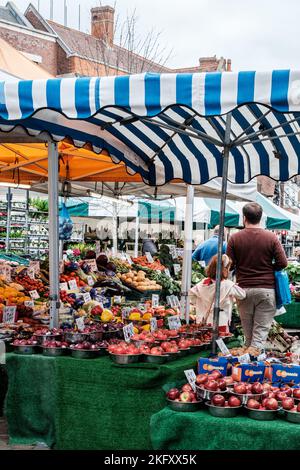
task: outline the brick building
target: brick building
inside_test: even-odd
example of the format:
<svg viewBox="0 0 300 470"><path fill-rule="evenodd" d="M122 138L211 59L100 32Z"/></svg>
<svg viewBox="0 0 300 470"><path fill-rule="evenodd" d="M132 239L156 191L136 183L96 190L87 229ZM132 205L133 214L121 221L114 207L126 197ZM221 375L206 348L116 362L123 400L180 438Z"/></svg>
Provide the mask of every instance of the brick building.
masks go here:
<svg viewBox="0 0 300 470"><path fill-rule="evenodd" d="M107 6L91 8L91 35L43 18L31 3L23 15L10 0L5 7L0 7L0 36L17 49L42 66L50 73L56 76L75 75L110 75L134 73L139 73L148 71L157 72L182 72L231 71L231 61L222 58L210 57L199 58L199 65L190 68L176 69L171 69L154 62L121 47L114 43L114 8Z"/></svg>

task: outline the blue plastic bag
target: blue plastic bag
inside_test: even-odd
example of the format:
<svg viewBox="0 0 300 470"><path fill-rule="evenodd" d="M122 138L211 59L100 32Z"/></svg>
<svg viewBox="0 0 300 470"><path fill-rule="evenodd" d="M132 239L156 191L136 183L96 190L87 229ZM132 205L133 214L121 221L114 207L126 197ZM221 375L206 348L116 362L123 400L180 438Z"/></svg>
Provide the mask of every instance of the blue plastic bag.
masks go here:
<svg viewBox="0 0 300 470"><path fill-rule="evenodd" d="M62 240L70 240L72 233L73 227L73 223L69 215L69 213L64 203L63 202L59 218L59 239Z"/></svg>
<svg viewBox="0 0 300 470"><path fill-rule="evenodd" d="M276 303L277 309L281 308L284 305L290 304L291 302L291 294L289 286L289 280L286 271L275 271L275 279L276 299Z"/></svg>

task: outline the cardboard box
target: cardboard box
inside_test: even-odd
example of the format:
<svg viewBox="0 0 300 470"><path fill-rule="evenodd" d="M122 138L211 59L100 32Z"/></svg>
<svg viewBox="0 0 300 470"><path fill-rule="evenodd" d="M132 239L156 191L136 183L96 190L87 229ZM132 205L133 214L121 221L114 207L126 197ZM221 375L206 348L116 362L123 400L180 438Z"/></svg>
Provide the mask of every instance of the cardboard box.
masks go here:
<svg viewBox="0 0 300 470"><path fill-rule="evenodd" d="M258 381L263 383L265 372L265 366L263 362L259 362L255 364L247 363L233 366L232 371L232 378L236 381L248 382L250 383Z"/></svg>
<svg viewBox="0 0 300 470"><path fill-rule="evenodd" d="M272 383L287 383L292 382L296 384L300 384L300 365L290 364L272 364L271 367L271 379Z"/></svg>
<svg viewBox="0 0 300 470"><path fill-rule="evenodd" d="M228 359L225 357L218 357L216 358L200 358L198 362L198 373L208 373L213 371L214 370L219 370L225 377L227 374Z"/></svg>

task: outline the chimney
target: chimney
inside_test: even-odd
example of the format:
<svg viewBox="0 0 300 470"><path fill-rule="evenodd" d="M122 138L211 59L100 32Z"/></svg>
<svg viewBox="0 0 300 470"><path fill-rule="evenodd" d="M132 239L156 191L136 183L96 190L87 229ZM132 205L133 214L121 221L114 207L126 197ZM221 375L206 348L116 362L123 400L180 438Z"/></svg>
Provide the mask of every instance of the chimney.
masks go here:
<svg viewBox="0 0 300 470"><path fill-rule="evenodd" d="M230 72L232 71L231 66L231 59L227 59L227 71Z"/></svg>
<svg viewBox="0 0 300 470"><path fill-rule="evenodd" d="M114 36L114 15L115 11L113 7L107 6L102 6L100 7L96 7L91 9L91 33L95 38L104 40L109 46L113 46Z"/></svg>

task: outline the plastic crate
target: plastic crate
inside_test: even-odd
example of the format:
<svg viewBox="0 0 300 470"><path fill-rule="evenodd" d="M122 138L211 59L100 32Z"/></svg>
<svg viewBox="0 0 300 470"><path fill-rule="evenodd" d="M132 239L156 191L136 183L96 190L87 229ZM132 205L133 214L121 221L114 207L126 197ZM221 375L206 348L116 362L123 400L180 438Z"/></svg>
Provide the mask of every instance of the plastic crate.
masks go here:
<svg viewBox="0 0 300 470"><path fill-rule="evenodd" d="M286 311L287 312L282 315L276 316L276 321L286 328L300 328L300 302L293 302L290 304L285 306Z"/></svg>

